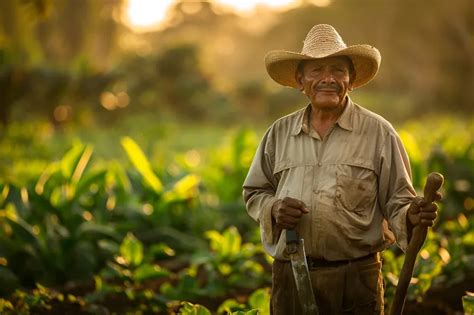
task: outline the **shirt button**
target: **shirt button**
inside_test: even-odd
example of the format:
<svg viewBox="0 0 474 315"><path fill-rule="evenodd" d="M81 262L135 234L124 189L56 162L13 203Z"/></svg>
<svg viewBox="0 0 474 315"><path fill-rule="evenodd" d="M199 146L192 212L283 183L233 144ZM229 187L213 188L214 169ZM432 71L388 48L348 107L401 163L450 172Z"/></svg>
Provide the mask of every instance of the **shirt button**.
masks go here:
<svg viewBox="0 0 474 315"><path fill-rule="evenodd" d="M322 163L320 162L319 161L318 166L322 166Z"/></svg>

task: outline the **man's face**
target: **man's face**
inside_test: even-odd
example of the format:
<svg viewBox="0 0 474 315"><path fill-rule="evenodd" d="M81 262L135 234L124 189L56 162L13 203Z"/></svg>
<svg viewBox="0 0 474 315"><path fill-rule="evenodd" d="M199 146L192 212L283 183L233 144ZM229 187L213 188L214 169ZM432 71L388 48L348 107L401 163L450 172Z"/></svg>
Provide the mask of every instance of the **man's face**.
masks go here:
<svg viewBox="0 0 474 315"><path fill-rule="evenodd" d="M352 82L350 72L350 61L348 57L340 56L313 60L305 61L303 68L297 72L296 77L297 82L300 89L309 99L314 108L324 110L334 110L344 105L344 100L347 93L352 90Z"/></svg>

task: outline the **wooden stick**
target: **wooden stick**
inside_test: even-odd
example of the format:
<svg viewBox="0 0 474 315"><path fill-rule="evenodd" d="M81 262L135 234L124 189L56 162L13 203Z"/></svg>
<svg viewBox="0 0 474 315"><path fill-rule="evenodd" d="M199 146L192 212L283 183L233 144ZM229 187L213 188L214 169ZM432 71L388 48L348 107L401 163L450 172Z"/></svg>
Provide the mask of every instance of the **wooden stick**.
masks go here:
<svg viewBox="0 0 474 315"><path fill-rule="evenodd" d="M417 225L413 229L413 233L407 249L405 258L394 297L389 315L401 315L403 310L407 291L410 281L412 277L415 263L418 253L423 245L427 235L428 227L426 226ZM433 172L429 174L424 189L424 200L428 203L433 202L437 191L442 186L444 179L441 174Z"/></svg>

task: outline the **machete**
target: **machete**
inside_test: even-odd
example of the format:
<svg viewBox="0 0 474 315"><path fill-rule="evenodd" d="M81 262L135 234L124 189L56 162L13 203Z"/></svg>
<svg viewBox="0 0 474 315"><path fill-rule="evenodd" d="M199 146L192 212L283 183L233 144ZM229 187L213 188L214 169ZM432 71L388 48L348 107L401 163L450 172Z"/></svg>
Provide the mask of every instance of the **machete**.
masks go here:
<svg viewBox="0 0 474 315"><path fill-rule="evenodd" d="M302 309L304 315L319 315L313 291L304 248L304 240L299 238L296 231L287 229L286 232L286 241L287 249L290 259L298 295Z"/></svg>
<svg viewBox="0 0 474 315"><path fill-rule="evenodd" d="M427 233L428 227L418 225L413 228L413 234L408 246L404 262L402 267L393 302L390 311L390 315L401 315L403 310L408 287L413 274L413 271L417 255L424 243ZM424 190L424 200L429 203L434 201L436 192L442 185L444 180L443 175L434 172L429 174L426 183Z"/></svg>

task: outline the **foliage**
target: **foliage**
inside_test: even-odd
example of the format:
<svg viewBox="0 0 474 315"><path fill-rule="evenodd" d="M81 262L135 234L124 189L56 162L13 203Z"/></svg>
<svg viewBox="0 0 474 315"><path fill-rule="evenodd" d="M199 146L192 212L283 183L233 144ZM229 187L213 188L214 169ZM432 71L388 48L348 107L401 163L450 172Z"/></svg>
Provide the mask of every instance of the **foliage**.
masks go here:
<svg viewBox="0 0 474 315"><path fill-rule="evenodd" d="M17 275L21 275L23 286L39 281L46 284L63 283L68 279L80 279L92 276L110 255L112 244L120 238L113 226L104 224L108 214L98 206L106 198L105 171L100 169L85 173L92 154L92 147L76 143L60 161L51 163L35 181L28 183L26 187L20 187L14 184L1 184L4 193L0 215L2 247L2 253L7 260L8 264ZM83 255L84 251L91 255Z"/></svg>
<svg viewBox="0 0 474 315"><path fill-rule="evenodd" d="M143 311L157 312L166 309L166 300L151 289L145 287L146 283L151 281L169 277L171 273L159 265L153 263L154 255L161 254L170 253L171 249L157 244L152 246L149 251L153 255L145 255L143 245L139 240L135 238L132 234L128 233L121 243L119 253L114 259L108 262L106 267L101 271L100 275L94 277L95 283L95 290L85 296L85 300L89 303L100 305L108 300L119 298L126 300L128 303L121 307L120 311L124 311L126 307L132 311L137 308Z"/></svg>
<svg viewBox="0 0 474 315"><path fill-rule="evenodd" d="M0 302L4 314L15 308L26 313L47 309L74 308L84 310L134 311L158 313L177 310L181 307L191 312L205 312L204 308L219 313L268 313L268 291L258 289L269 285L269 257L263 253L258 234L258 226L246 215L240 190L258 141L256 133L241 129L228 136L222 145L204 150L189 149L183 153L167 151L164 145L141 145L131 137L123 137L116 145L122 149L122 155L112 160L101 160L95 153L98 148L111 147L110 143L84 144L76 139L63 156L51 163L50 156L58 148L48 145L55 141L40 141L38 146L32 146L42 167L27 169L17 167L0 179L0 292L4 298ZM423 122L407 124L399 129L411 159L415 186L420 189L428 171L435 170L444 174L446 180L439 222L430 232L418 260L407 298L408 303L423 303L431 290L448 289L468 281L474 272L473 169L473 139L472 124L440 118L437 130L428 135ZM404 257L395 247L384 252L384 276L387 284L385 305L390 305ZM29 142L36 142L33 128L17 133L24 143L18 150L3 151L5 161L25 160ZM68 283L81 284L84 280L86 288L75 292L66 289ZM68 301L68 295L76 297L75 302Z"/></svg>
<svg viewBox="0 0 474 315"><path fill-rule="evenodd" d="M43 286L39 284L37 284L35 289L30 292L28 292L17 290L12 295L9 300L3 299L0 298L0 310L1 314L10 315L25 315L43 312L47 313L53 309L54 305L61 305L69 310L79 311L85 307L86 303L81 297L79 297L69 294L65 295L52 289Z"/></svg>
<svg viewBox="0 0 474 315"><path fill-rule="evenodd" d="M468 293L464 296L463 297L463 305L465 314L474 314L474 294L471 292L466 292Z"/></svg>
<svg viewBox="0 0 474 315"><path fill-rule="evenodd" d="M217 310L217 314L247 315L255 315L259 314L263 315L270 314L269 306L270 300L270 296L268 288L264 289L259 289L253 292L248 298L247 305L238 302L234 299L230 299L226 300L221 304ZM189 302L183 302L180 310L180 314L211 314L209 310L203 306L198 304L193 304Z"/></svg>
<svg viewBox="0 0 474 315"><path fill-rule="evenodd" d="M171 299L175 299L180 300L184 299L192 301L204 297L221 297L247 289L257 288L268 282L267 276L265 275L264 262L258 260L257 254L263 255L263 250L261 246L250 243L242 243L240 234L235 227L230 227L221 234L217 231L207 231L206 236L210 241L210 250L206 250L197 252L191 257L191 263L189 267L182 270L178 275L178 283L174 285L166 282L161 289L162 294Z"/></svg>

